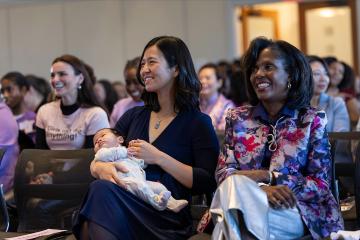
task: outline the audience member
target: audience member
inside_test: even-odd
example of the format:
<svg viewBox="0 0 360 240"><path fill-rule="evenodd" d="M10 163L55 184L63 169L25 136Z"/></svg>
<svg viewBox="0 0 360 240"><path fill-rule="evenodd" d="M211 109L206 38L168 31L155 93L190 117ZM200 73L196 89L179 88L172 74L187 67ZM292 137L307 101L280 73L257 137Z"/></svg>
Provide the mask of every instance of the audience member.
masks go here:
<svg viewBox="0 0 360 240"><path fill-rule="evenodd" d="M220 93L220 89L221 89L224 81L222 77L219 73L216 64L209 63L201 67L198 73L199 78L202 86L200 93L200 108L202 112L207 114L211 117L213 125L216 131L221 131L225 129L225 118L226 112L229 108L234 107L233 102Z"/></svg>
<svg viewBox="0 0 360 240"><path fill-rule="evenodd" d="M221 87L220 91L225 97L229 98L229 95L231 91L231 83L232 67L230 63L224 60L220 61L219 61L217 65L217 69L219 74L223 80L222 89Z"/></svg>
<svg viewBox="0 0 360 240"><path fill-rule="evenodd" d="M360 116L359 104L355 96L355 74L352 68L347 64L343 62L339 61L334 57L328 57L324 58L329 67L330 81L330 85L327 91L328 95L333 96L338 96L342 97L345 101L348 111L350 119L352 125L356 124Z"/></svg>
<svg viewBox="0 0 360 240"><path fill-rule="evenodd" d="M40 107L51 100L51 87L47 80L44 79L40 77L33 75L27 75L25 76L29 84L29 89L25 95L24 97L24 101L26 108L36 113Z"/></svg>
<svg viewBox="0 0 360 240"><path fill-rule="evenodd" d="M183 41L175 37L162 36L154 38L146 45L141 58L141 64L137 71L138 78L145 89L143 97L146 106L136 107L126 112L118 121L115 128L125 139L125 145L129 145L128 152L137 158L143 159L148 166L145 170L147 180L160 182L178 199L185 199L191 203L191 193L197 194L214 191L215 181L213 175L219 150L218 143L210 118L199 111L199 99L200 83L197 77L189 51ZM143 238L152 239L187 239L192 233L192 221L189 207L184 208L178 213L167 211L157 211L148 204L132 195L124 189L124 182L117 177L117 171L127 171L116 164L93 161L91 168L92 175L99 179L92 183L81 209L74 230L76 237L80 239L139 239Z"/></svg>
<svg viewBox="0 0 360 240"><path fill-rule="evenodd" d="M52 64L51 71L51 84L59 100L54 101L46 104L41 107L38 112L36 122L36 144L37 148L50 149L69 149L92 148L93 144L92 138L99 129L109 127L108 119L105 111L100 107L101 105L97 100L93 90L93 85L83 61L72 55L64 55L55 59Z"/></svg>
<svg viewBox="0 0 360 240"><path fill-rule="evenodd" d="M0 156L0 184L3 184L3 189L5 194L12 189L16 163L17 163L17 159L19 154L19 146L17 141L18 139L18 125L11 111L8 106L4 103L2 98L0 96L0 123L1 121L0 128L0 149L4 150L5 152L2 158Z"/></svg>
<svg viewBox="0 0 360 240"><path fill-rule="evenodd" d="M313 78L313 84L314 86L313 95L311 99L311 106L320 110L324 110L326 114L328 122L327 123L326 128L328 132L335 132L350 131L350 121L349 117L345 103L343 99L339 97L333 97L326 94L326 89L327 91L330 82L329 71L325 62L323 59L317 56L309 56L308 59L312 70Z"/></svg>
<svg viewBox="0 0 360 240"><path fill-rule="evenodd" d="M118 101L118 97L116 92L113 88L112 84L107 80L103 79L99 80L95 83L94 88L95 94L98 100L102 105L106 107L106 110L110 115L112 111L116 102Z"/></svg>
<svg viewBox="0 0 360 240"><path fill-rule="evenodd" d="M110 127L114 127L116 123L125 112L134 107L139 106L145 105L141 98L144 88L143 86L137 78L136 73L141 58L137 57L133 59L128 61L125 66L124 71L124 76L126 85L126 89L128 93L129 97L119 100L115 105L111 114L110 121Z"/></svg>
<svg viewBox="0 0 360 240"><path fill-rule="evenodd" d="M44 105L39 109L36 120L36 148L58 150L66 150L86 148L93 148L93 137L98 130L109 127L108 117L106 113L100 106L93 91L93 83L90 77L84 62L76 57L71 55L64 55L57 58L52 62L51 71L51 85L56 93L57 100ZM49 228L61 228L61 213L76 206L77 202L70 200L45 200L37 201L33 200L27 210L28 214L27 221L22 227L29 230L39 230ZM56 175L50 165L48 171L37 175L32 180L31 184L49 184L55 182L56 179L61 179L70 169L78 167L75 165L66 170L64 169L57 169ZM87 171L87 169L81 169L81 171Z"/></svg>
<svg viewBox="0 0 360 240"><path fill-rule="evenodd" d="M28 110L25 103L24 99L28 91L30 86L23 74L19 72L9 72L2 77L1 82L1 93L3 94L6 103L10 108L17 121L19 128L18 142L20 147L20 151L26 148L34 148L35 144L35 132L34 125L36 116L35 112Z"/></svg>
<svg viewBox="0 0 360 240"><path fill-rule="evenodd" d="M211 208L211 212L216 223L213 238L220 239L222 235L226 239L296 239L301 237L309 230L314 239L329 237L330 233L343 229L343 222L338 204L330 190L331 168L330 146L326 130L326 114L309 107L313 89L312 72L306 57L295 47L284 41L272 41L265 38L255 38L245 54L243 64L251 106L245 106L229 110L226 120L225 142L220 154L216 174L219 187L214 196Z"/></svg>
<svg viewBox="0 0 360 240"><path fill-rule="evenodd" d="M128 95L126 89L126 87L124 83L120 81L116 81L112 83L113 87L115 90L118 96L119 101L120 100L127 97Z"/></svg>
<svg viewBox="0 0 360 240"><path fill-rule="evenodd" d="M246 84L245 79L243 72L239 71L236 72L235 71L231 78L231 89L229 99L237 106L241 106L249 104L249 100L248 95L246 88Z"/></svg>

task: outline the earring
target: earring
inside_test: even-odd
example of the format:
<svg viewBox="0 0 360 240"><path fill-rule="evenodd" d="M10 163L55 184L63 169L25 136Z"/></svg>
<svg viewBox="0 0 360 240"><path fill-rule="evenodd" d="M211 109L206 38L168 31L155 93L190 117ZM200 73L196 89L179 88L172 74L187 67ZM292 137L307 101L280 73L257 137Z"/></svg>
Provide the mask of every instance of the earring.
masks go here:
<svg viewBox="0 0 360 240"><path fill-rule="evenodd" d="M288 89L292 88L291 87L291 83L289 79L287 86Z"/></svg>
<svg viewBox="0 0 360 240"><path fill-rule="evenodd" d="M78 90L81 90L82 88L81 84L78 85Z"/></svg>

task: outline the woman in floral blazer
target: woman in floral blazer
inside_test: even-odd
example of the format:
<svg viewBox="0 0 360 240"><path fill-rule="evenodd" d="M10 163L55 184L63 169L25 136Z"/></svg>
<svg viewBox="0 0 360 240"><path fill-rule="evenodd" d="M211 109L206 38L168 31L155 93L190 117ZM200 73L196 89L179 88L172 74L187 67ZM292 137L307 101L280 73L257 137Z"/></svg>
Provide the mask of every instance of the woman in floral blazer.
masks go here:
<svg viewBox="0 0 360 240"><path fill-rule="evenodd" d="M329 236L331 232L343 229L343 221L336 201L330 190L331 170L330 146L326 130L327 117L323 111L317 111L309 106L312 93L312 71L304 55L297 49L285 41L273 41L262 38L256 38L251 44L244 57L243 65L246 77L251 106L244 106L229 110L226 119L225 141L220 155L216 172L217 183L222 183L215 194L211 210L216 223L214 233L233 237L237 234L244 236L253 236L260 238L280 239L301 237L308 229L314 239L323 238ZM239 231L219 229L225 226L218 217L220 212L232 208L239 209L245 225L239 220ZM267 220L260 224L261 220L255 217L258 212L268 215ZM227 219L229 215L224 213L224 217L228 222L226 226L231 225L231 220ZM265 207L261 206L264 197ZM295 230L291 224L297 226ZM224 195L228 198L225 202ZM232 199L235 195L236 200Z"/></svg>

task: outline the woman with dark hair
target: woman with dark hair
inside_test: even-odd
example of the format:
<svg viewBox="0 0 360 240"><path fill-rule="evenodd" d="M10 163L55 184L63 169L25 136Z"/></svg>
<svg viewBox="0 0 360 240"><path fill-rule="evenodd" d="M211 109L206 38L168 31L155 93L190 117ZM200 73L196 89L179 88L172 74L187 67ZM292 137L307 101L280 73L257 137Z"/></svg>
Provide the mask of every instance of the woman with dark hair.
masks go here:
<svg viewBox="0 0 360 240"><path fill-rule="evenodd" d="M57 58L52 62L51 70L51 85L53 88L57 99L42 106L38 111L36 119L36 147L41 149L62 150L67 150L87 148L94 148L93 137L98 130L109 127L108 117L101 105L97 100L93 90L93 83L84 62L78 58L72 55L64 55ZM76 201L68 200L42 200L29 206L27 221L21 227L28 230L37 230L49 228L61 228L61 213L70 210L76 206ZM68 179L68 173L69 169L79 167L76 165L68 167L65 163L64 167L71 168L66 170L58 167L36 175L32 177L30 184L49 184L56 183L62 179ZM81 169L85 171L88 169Z"/></svg>
<svg viewBox="0 0 360 240"><path fill-rule="evenodd" d="M112 85L109 81L105 79L100 79L102 80L99 80L95 83L94 88L95 94L99 102L107 109L105 109L110 115L113 110L114 106L118 99L118 96Z"/></svg>
<svg viewBox="0 0 360 240"><path fill-rule="evenodd" d="M331 170L330 146L326 130L326 114L322 111L317 111L309 106L313 90L312 72L306 57L295 47L284 41L272 41L265 38L255 38L244 56L243 65L251 105L228 110L224 145L220 154L216 174L219 187L214 196L211 208L212 217L217 222L212 236L217 239L223 236L227 239L249 238L266 239L296 239L302 236L308 229L314 239L327 237L333 232L343 228L343 221L336 201L330 190Z"/></svg>
<svg viewBox="0 0 360 240"><path fill-rule="evenodd" d="M64 55L55 59L52 64L51 71L51 84L55 92L57 100L44 105L38 111L36 122L36 144L37 148L65 150L87 148L93 148L93 143L92 138L99 129L109 127L109 124L106 112L101 108L101 104L97 100L93 90L93 84L86 67L83 61L72 55Z"/></svg>
<svg viewBox="0 0 360 240"><path fill-rule="evenodd" d="M137 78L136 73L137 75L137 69L140 63L140 57L136 57L136 58L129 60L126 64L123 72L126 86L126 90L129 96L125 98L119 100L115 105L112 113L110 119L110 127L114 127L116 123L125 112L134 107L139 106L145 105L141 98L142 94L144 90L144 86L141 83Z"/></svg>
<svg viewBox="0 0 360 240"><path fill-rule="evenodd" d="M19 127L18 142L20 147L20 151L27 148L34 148L35 144L35 138L36 132L34 126L35 121L36 117L36 113L28 109L25 102L25 97L29 90L30 86L27 80L24 75L19 72L9 72L2 77L1 82L1 92L5 100L5 102L9 107L15 117Z"/></svg>
<svg viewBox="0 0 360 240"><path fill-rule="evenodd" d="M232 101L228 99L222 94L220 92L224 82L224 77L220 75L217 65L209 63L201 67L198 73L199 79L201 83L202 87L200 93L200 110L204 113L208 114L211 118L215 130L222 131L225 129L225 116L228 109L234 107L234 105Z"/></svg>
<svg viewBox="0 0 360 240"><path fill-rule="evenodd" d="M213 191L215 187L215 180L213 176L219 149L217 139L210 118L199 111L199 99L200 83L196 75L190 53L183 41L175 37L161 36L153 39L146 45L141 57L141 64L137 71L138 78L145 87L143 95L145 106L132 108L123 115L116 124L115 129L125 138L125 145L129 146L128 153L135 157L143 159L149 165L146 169L146 179L152 181L158 181L167 187L175 199L185 199L191 202L191 193L199 194ZM101 179L92 183L80 211L74 231L78 239L187 239L192 233L192 223L189 206L176 213L169 211L158 211L143 201L124 189L124 184L117 176L117 171L127 171L116 164L93 161L91 165L91 171L94 177Z"/></svg>
<svg viewBox="0 0 360 240"><path fill-rule="evenodd" d="M307 56L308 60L312 70L314 86L314 92L313 96L311 100L311 106L320 110L324 110L326 114L328 122L327 123L326 128L328 132L333 132L350 131L350 122L349 115L345 103L343 99L339 97L333 97L326 94L330 81L329 72L327 65L323 59L317 56Z"/></svg>
<svg viewBox="0 0 360 240"><path fill-rule="evenodd" d="M343 98L346 104L352 126L356 124L360 116L359 104L356 98L355 91L355 82L356 76L351 66L350 66L344 62L340 61L334 57L327 57L323 59L328 65L329 69L330 81L330 85L327 91L328 95L335 97L337 96Z"/></svg>
<svg viewBox="0 0 360 240"><path fill-rule="evenodd" d="M27 108L35 112L36 113L41 106L48 102L49 102L51 93L51 87L49 83L44 79L40 77L33 75L27 75L25 76L29 84L29 89L25 96L24 97L24 101Z"/></svg>

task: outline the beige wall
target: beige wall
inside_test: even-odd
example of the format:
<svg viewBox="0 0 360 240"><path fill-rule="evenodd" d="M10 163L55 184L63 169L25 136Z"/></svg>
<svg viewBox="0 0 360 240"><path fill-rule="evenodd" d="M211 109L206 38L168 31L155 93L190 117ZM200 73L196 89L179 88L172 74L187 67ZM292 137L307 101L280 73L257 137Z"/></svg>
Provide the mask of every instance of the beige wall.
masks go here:
<svg viewBox="0 0 360 240"><path fill-rule="evenodd" d="M75 54L93 66L98 77L114 80L122 78L123 67L127 59L140 55L146 43L152 38L159 35L174 35L183 39L187 44L192 54L196 67L208 61L217 61L221 59L231 59L236 55L231 24L231 1L218 0L108 0L74 0L70 1L62 0L16 1L12 4L0 4L0 74L2 75L11 70L18 70L24 73L34 73L44 77L48 77L51 60L64 53Z"/></svg>

